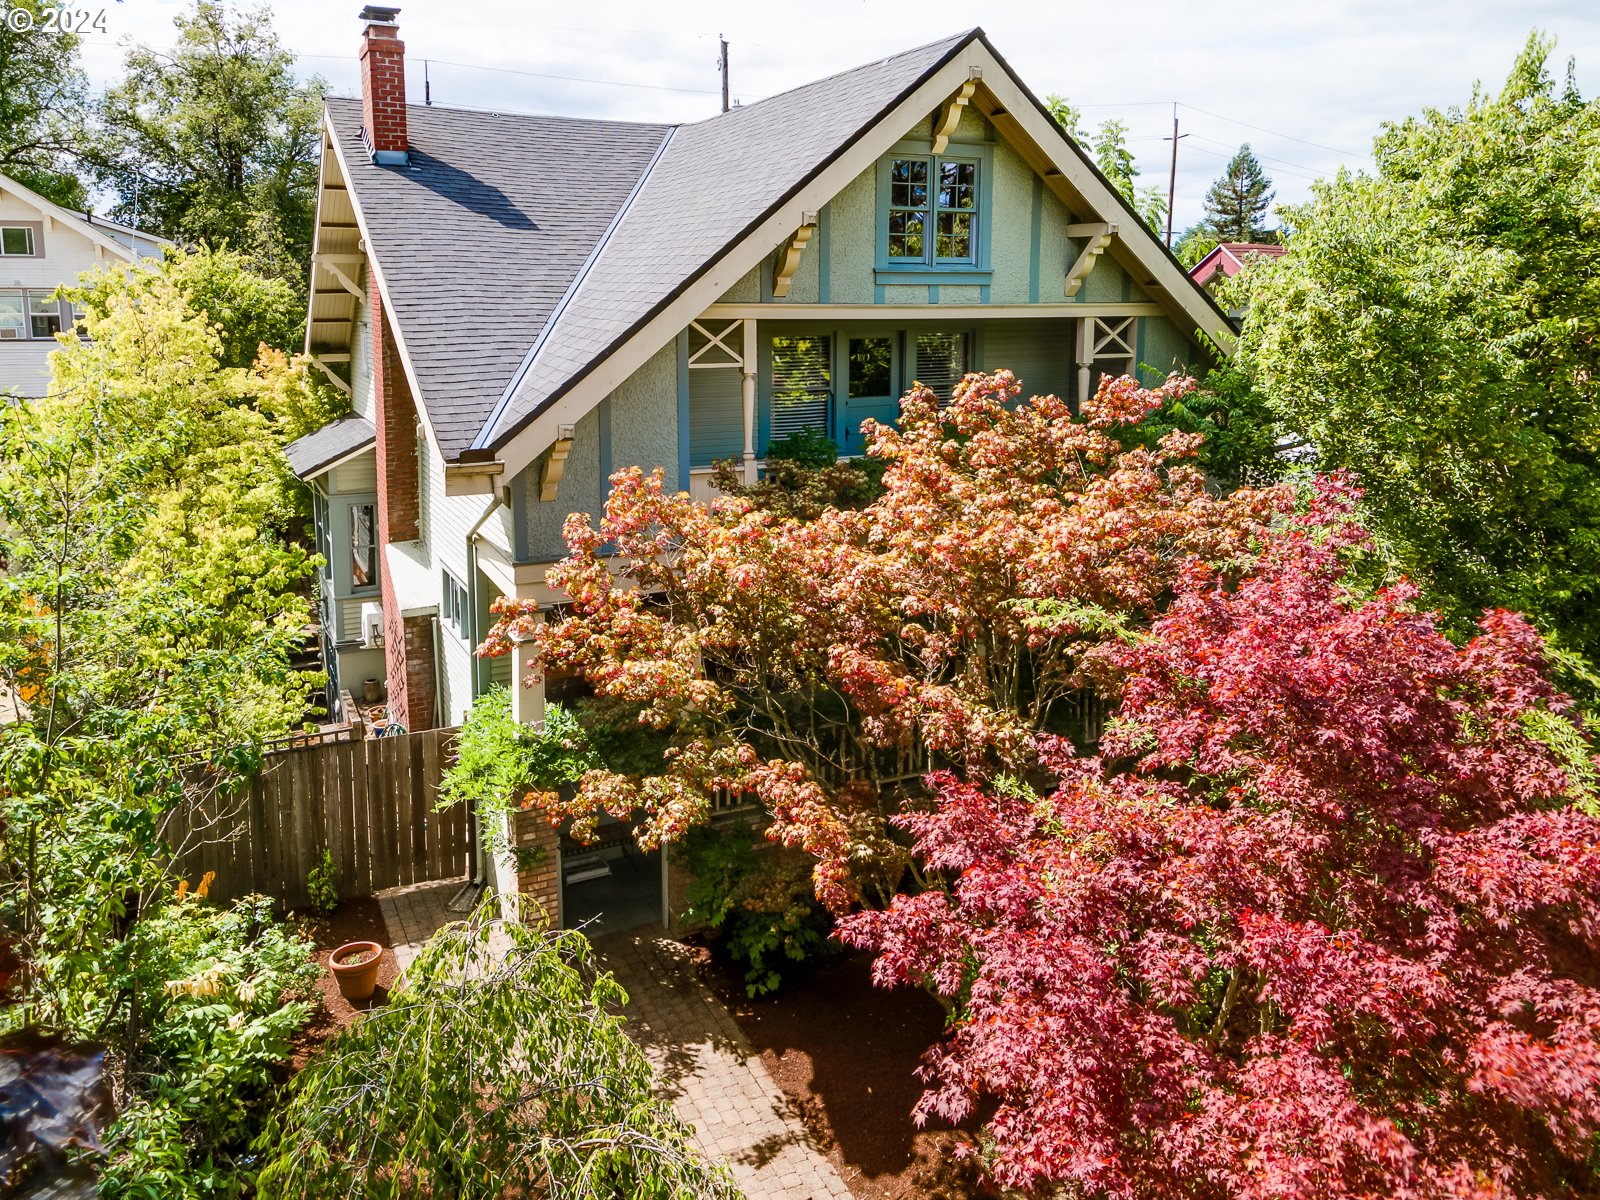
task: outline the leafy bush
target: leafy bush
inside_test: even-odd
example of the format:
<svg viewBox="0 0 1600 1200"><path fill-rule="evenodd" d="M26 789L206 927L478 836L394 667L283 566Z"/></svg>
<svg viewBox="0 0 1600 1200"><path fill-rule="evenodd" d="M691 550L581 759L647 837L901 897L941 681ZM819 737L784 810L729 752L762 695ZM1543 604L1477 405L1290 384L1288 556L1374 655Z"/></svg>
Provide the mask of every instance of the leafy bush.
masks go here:
<svg viewBox="0 0 1600 1200"><path fill-rule="evenodd" d="M600 760L572 712L557 704L547 704L543 729L517 722L507 688L495 687L475 701L457 737L457 760L441 779L438 805L441 809L460 803L486 817L506 812L530 791L554 791L563 785L578 783L586 772L600 766ZM493 837L499 823L488 819L484 824Z"/></svg>
<svg viewBox="0 0 1600 1200"><path fill-rule="evenodd" d="M690 1132L653 1093L654 1073L610 1009L627 998L610 974L595 973L587 939L572 931L541 931L494 919L483 908L472 921L447 927L431 939L408 970L403 989L325 1048L294 1081L291 1098L258 1143L268 1159L259 1180L262 1197L317 1198L408 1194L474 1200L505 1195L590 1200L625 1196L642 1200L738 1200L725 1170L698 1157Z"/></svg>
<svg viewBox="0 0 1600 1200"><path fill-rule="evenodd" d="M761 842L749 827L740 826L724 829L698 825L689 832L681 848L684 864L695 877L685 893L685 921L702 922L721 933L720 946L744 971L747 992L751 997L776 991L782 984L786 968L837 949L830 936L833 920L813 895L811 861L799 851Z"/></svg>
<svg viewBox="0 0 1600 1200"><path fill-rule="evenodd" d="M105 1192L110 1195L223 1196L237 1194L255 1171L249 1147L276 1092L278 1071L310 1014L309 986L317 971L312 946L272 918L272 900L257 895L226 908L218 908L187 891L138 921L125 947L137 997L133 1018L147 1024L140 1057L123 1065L137 1094L109 1132Z"/></svg>
<svg viewBox="0 0 1600 1200"><path fill-rule="evenodd" d="M813 429L804 429L794 431L769 443L766 457L769 464L775 461L784 461L807 467L821 468L833 465L840 457L840 448L836 442L821 431Z"/></svg>
<svg viewBox="0 0 1600 1200"><path fill-rule="evenodd" d="M320 858L307 873L307 886L311 911L320 916L330 916L338 906L339 896L337 881L338 875L329 849L324 848Z"/></svg>

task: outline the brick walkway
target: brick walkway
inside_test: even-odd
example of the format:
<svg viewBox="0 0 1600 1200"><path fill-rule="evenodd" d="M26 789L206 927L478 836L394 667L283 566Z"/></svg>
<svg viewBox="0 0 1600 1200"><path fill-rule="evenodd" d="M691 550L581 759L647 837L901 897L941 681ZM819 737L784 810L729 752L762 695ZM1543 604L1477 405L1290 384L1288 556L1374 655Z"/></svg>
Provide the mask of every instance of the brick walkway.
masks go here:
<svg viewBox="0 0 1600 1200"><path fill-rule="evenodd" d="M815 1145L758 1058L754 1056L729 1011L695 975L681 946L660 934L638 930L597 937L593 943L603 966L613 972L630 997L624 1014L629 1034L639 1043L662 1079L661 1095L671 1101L679 1117L695 1128L698 1141L707 1155L727 1161L746 1200L850 1200L851 1194L837 1172Z"/></svg>
<svg viewBox="0 0 1600 1200"><path fill-rule="evenodd" d="M447 904L460 892L465 881L457 879L413 885L381 891L376 894L389 935L398 973L403 973L416 957L423 943L440 928L451 922L465 919L466 914L448 911Z"/></svg>

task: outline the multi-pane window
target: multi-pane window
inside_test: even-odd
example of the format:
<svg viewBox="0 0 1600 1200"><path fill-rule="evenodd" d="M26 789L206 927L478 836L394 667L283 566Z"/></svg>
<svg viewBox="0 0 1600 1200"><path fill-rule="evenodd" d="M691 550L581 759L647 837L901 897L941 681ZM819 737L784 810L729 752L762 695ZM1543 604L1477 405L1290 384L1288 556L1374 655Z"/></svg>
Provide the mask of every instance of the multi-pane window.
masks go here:
<svg viewBox="0 0 1600 1200"><path fill-rule="evenodd" d="M350 512L351 550L351 585L357 589L373 587L378 583L376 565L376 516L374 503L352 505Z"/></svg>
<svg viewBox="0 0 1600 1200"><path fill-rule="evenodd" d="M969 264L974 262L978 215L978 162L954 157L894 157L890 165L888 228L888 257L892 261L927 264Z"/></svg>
<svg viewBox="0 0 1600 1200"><path fill-rule="evenodd" d="M831 355L832 339L828 336L778 336L772 338L772 411L770 437L774 442L796 432L811 430L827 433L832 387Z"/></svg>
<svg viewBox="0 0 1600 1200"><path fill-rule="evenodd" d="M53 290L31 290L26 293L29 312L30 336L37 339L51 339L62 330L61 308Z"/></svg>
<svg viewBox="0 0 1600 1200"><path fill-rule="evenodd" d="M33 229L28 226L0 226L0 255L9 256L33 256L35 252L34 236Z"/></svg>

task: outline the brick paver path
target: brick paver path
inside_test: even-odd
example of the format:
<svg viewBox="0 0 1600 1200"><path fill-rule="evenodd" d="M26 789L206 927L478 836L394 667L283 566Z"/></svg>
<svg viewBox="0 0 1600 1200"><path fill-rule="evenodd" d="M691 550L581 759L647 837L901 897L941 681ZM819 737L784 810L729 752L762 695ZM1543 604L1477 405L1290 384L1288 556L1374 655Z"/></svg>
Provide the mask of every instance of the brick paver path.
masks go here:
<svg viewBox="0 0 1600 1200"><path fill-rule="evenodd" d="M445 924L464 919L465 914L448 911L447 905L462 888L464 880L457 879L384 890L376 894L389 935L398 973L403 974L417 955L423 943Z"/></svg>
<svg viewBox="0 0 1600 1200"><path fill-rule="evenodd" d="M728 1010L696 976L681 945L655 932L637 930L598 937L593 942L603 967L612 971L630 997L624 1013L629 1034L639 1043L661 1078L661 1095L670 1100L680 1118L694 1127L699 1144L709 1156L727 1161L747 1200L850 1200L851 1194L833 1166L816 1147L761 1061L754 1055Z"/></svg>

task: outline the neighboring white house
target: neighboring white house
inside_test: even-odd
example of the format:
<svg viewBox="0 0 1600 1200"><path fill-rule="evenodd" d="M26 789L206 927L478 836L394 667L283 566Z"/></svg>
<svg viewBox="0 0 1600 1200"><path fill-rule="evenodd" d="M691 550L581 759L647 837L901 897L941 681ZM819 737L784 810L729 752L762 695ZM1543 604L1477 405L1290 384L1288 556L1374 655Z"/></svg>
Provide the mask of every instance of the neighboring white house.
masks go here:
<svg viewBox="0 0 1600 1200"><path fill-rule="evenodd" d="M49 387L48 353L56 347L55 335L72 327L75 315L69 302L56 297L58 287L76 283L82 273L107 262L129 262L160 255L168 241L98 217L65 209L0 173L0 393L43 396Z"/></svg>

